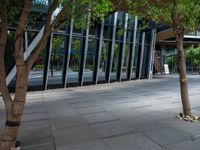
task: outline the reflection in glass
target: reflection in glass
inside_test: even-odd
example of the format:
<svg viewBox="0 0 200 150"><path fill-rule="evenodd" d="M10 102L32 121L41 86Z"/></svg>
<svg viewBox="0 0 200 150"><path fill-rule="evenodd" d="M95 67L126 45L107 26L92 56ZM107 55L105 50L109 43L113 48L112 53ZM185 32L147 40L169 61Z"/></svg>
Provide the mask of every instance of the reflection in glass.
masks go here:
<svg viewBox="0 0 200 150"><path fill-rule="evenodd" d="M134 53L133 64L132 69L132 73L131 77L134 78L136 78L136 73L138 60L139 55L138 57L139 53L139 45L136 45L135 50L136 51L132 53Z"/></svg>
<svg viewBox="0 0 200 150"><path fill-rule="evenodd" d="M104 41L102 47L100 61L99 68L98 77L98 81L105 81L105 75L107 63L107 57L109 48L109 44L111 43Z"/></svg>
<svg viewBox="0 0 200 150"><path fill-rule="evenodd" d="M112 31L112 27L108 26L104 26L104 32L103 33L104 39L111 39Z"/></svg>
<svg viewBox="0 0 200 150"><path fill-rule="evenodd" d="M124 61L122 71L122 79L127 79L127 74L129 61L130 55L130 47L131 49L130 44L126 44L124 55Z"/></svg>
<svg viewBox="0 0 200 150"><path fill-rule="evenodd" d="M50 62L49 70L48 75L48 84L62 84L62 77L63 69L65 50L65 43L66 37L62 36L57 36L57 35L53 37L52 44L52 48Z"/></svg>
<svg viewBox="0 0 200 150"><path fill-rule="evenodd" d="M13 48L14 42L13 44L14 38L14 34L16 34L12 31L9 31L7 35L7 41L6 46L5 59L4 57L5 61L5 64L6 74L8 74L14 66L15 62L14 55L14 46Z"/></svg>
<svg viewBox="0 0 200 150"><path fill-rule="evenodd" d="M40 54L38 58L35 62L32 69L29 74L28 81L28 86L36 86L41 85L39 86L43 85L43 79L44 69L46 53L45 54L46 50L44 49Z"/></svg>
<svg viewBox="0 0 200 150"><path fill-rule="evenodd" d="M75 37L72 41L71 52L70 56L69 67L67 75L67 82L69 83L78 82L78 78L80 66L81 53L82 47L82 40L80 39L75 39Z"/></svg>
<svg viewBox="0 0 200 150"><path fill-rule="evenodd" d="M88 49L87 54L85 67L84 74L84 81L92 81L94 66L95 61L95 57L97 46L97 41L95 40L89 40L88 43Z"/></svg>
<svg viewBox="0 0 200 150"><path fill-rule="evenodd" d="M121 49L121 43L115 43L113 57L113 59L111 71L111 80L115 80L117 75L117 71L119 62L119 53Z"/></svg>

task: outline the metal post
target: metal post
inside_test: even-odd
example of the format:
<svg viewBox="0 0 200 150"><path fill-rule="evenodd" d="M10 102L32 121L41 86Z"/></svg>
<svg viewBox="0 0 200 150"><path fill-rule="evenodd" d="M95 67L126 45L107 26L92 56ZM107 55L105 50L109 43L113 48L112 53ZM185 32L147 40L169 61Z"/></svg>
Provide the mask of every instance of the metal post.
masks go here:
<svg viewBox="0 0 200 150"><path fill-rule="evenodd" d="M66 68L66 72L64 74L64 88L66 88L67 80L68 78L67 77L69 69L70 56L71 52L72 39L73 27L73 20L71 20L71 22L69 32L69 37L67 51L65 58L67 59L65 59L66 61L66 65L64 67Z"/></svg>
<svg viewBox="0 0 200 150"><path fill-rule="evenodd" d="M53 33L52 33L49 38L48 41L47 45L48 43L47 48L47 54L45 64L44 79L44 85L43 83L44 87L44 90L48 89L47 88L48 78L50 63L51 55L52 51L52 47Z"/></svg>
<svg viewBox="0 0 200 150"><path fill-rule="evenodd" d="M135 54L136 46L136 42L137 38L136 40L138 22L138 18L139 17L135 16L134 28L133 39L132 47L130 55L131 56L129 64L128 75L128 79L131 80L131 78L133 71L132 73L133 69L133 64L135 60Z"/></svg>
<svg viewBox="0 0 200 150"><path fill-rule="evenodd" d="M110 57L108 57L108 61L107 59L108 62L106 75L107 82L110 83L111 77L111 73L113 60L114 50L115 42L116 28L117 22L117 18L118 12L115 12L114 17L113 25L112 36L112 43L110 51Z"/></svg>
<svg viewBox="0 0 200 150"><path fill-rule="evenodd" d="M101 54L103 41L103 36L104 26L104 22L103 20L100 26L100 32L99 41L98 48L95 58L96 58L95 61L95 65L94 69L95 67L93 74L93 80L94 84L97 84L98 80L99 69L100 63Z"/></svg>
<svg viewBox="0 0 200 150"><path fill-rule="evenodd" d="M85 32L84 49L83 47L81 58L80 69L79 76L79 80L80 86L83 86L84 74L86 60L88 48L88 44L89 30L90 15L90 14L89 12L88 19L88 26Z"/></svg>
<svg viewBox="0 0 200 150"><path fill-rule="evenodd" d="M144 54L145 40L145 32L143 32L142 35L142 45L141 49L140 60L139 73L139 79L141 79L142 73L143 62Z"/></svg>
<svg viewBox="0 0 200 150"><path fill-rule="evenodd" d="M123 43L122 48L120 52L119 61L120 59L119 64L119 68L117 74L117 80L120 81L121 81L122 77L123 70L124 60L125 55L126 43L127 33L128 19L128 15L126 12L125 17L125 23L124 28L125 32L124 30L123 41Z"/></svg>
<svg viewBox="0 0 200 150"><path fill-rule="evenodd" d="M151 32L151 39L150 50L149 55L148 70L148 79L152 79L153 75L153 71L154 61L155 48L156 34L156 29L153 29Z"/></svg>

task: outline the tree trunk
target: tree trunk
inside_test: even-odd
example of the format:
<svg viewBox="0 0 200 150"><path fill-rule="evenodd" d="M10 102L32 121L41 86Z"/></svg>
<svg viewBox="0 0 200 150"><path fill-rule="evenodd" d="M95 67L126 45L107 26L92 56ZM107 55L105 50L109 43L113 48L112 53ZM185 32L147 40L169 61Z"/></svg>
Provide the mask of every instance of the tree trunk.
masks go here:
<svg viewBox="0 0 200 150"><path fill-rule="evenodd" d="M180 87L183 110L183 114L186 116L188 116L192 117L192 115L189 98L188 91L188 82L186 72L186 66L185 53L183 45L184 32L185 30L184 26L182 25L182 21L180 15L177 11L177 0L173 0L174 5L173 10L172 18L173 22L174 35L175 35L177 51L178 51L178 65L179 73Z"/></svg>
<svg viewBox="0 0 200 150"><path fill-rule="evenodd" d="M178 59L179 75L180 85L181 95L183 110L183 114L187 116L192 116L192 114L190 104L188 92L188 82L186 72L185 54L185 52L183 46L183 40L184 32L184 28L180 27L177 26L174 30L175 31L176 45L178 53Z"/></svg>

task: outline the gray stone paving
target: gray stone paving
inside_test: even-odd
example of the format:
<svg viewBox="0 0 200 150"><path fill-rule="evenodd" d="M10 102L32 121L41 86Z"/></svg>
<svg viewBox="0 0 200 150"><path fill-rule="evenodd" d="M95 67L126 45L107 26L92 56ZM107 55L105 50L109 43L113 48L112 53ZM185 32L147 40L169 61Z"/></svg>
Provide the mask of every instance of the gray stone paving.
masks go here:
<svg viewBox="0 0 200 150"><path fill-rule="evenodd" d="M158 77L150 81L148 80L140 80L127 82L104 84L94 86L80 87L64 89L35 92L29 92L27 96L27 101L19 135L19 139L22 144L22 150L200 150L200 122L191 123L182 121L175 118L182 110L180 95L179 82L177 75L164 76ZM200 115L200 75L189 76L189 90L191 105L195 114ZM0 100L0 133L2 133L5 118L4 105Z"/></svg>

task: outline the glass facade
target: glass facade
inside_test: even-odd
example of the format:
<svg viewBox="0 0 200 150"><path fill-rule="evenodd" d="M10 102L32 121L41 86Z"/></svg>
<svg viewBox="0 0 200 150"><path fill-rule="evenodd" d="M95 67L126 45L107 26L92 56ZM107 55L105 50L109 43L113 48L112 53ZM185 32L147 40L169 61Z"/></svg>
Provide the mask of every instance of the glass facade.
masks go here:
<svg viewBox="0 0 200 150"><path fill-rule="evenodd" d="M137 79L140 73L142 78L147 78L147 71L149 50L150 48L151 35L146 32L144 40L142 35L145 31L142 32L137 30L138 23L137 22L137 17L126 14L122 12L116 12L117 14L110 15L101 23L92 23L92 26L88 29L80 29L70 24L65 27L61 30L58 30L52 34L47 45L46 49L44 49L35 63L29 76L28 83L29 89L36 87L41 87L42 89L46 89L54 87L60 87L89 84L96 84L96 83L126 80ZM39 32L39 31L34 30L34 32L28 29L26 42L30 45ZM12 69L13 63L8 63L9 68L8 72ZM14 87L14 84L10 85Z"/></svg>

